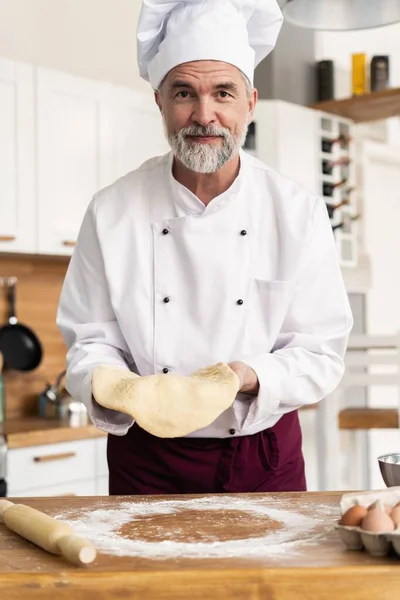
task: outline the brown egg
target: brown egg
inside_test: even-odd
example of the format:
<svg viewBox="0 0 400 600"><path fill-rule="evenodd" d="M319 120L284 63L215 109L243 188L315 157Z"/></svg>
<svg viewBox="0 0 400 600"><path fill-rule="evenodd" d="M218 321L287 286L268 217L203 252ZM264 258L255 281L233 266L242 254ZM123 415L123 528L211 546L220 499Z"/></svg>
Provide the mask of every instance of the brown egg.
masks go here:
<svg viewBox="0 0 400 600"><path fill-rule="evenodd" d="M397 504L392 510L390 516L396 526L400 525L400 504Z"/></svg>
<svg viewBox="0 0 400 600"><path fill-rule="evenodd" d="M386 513L386 514L390 515L392 508L389 506L381 502L383 501L380 500L378 500L368 506L368 511L372 509L374 509L378 507L378 504Z"/></svg>
<svg viewBox="0 0 400 600"><path fill-rule="evenodd" d="M370 509L367 513L361 524L361 528L366 531L374 532L379 533L385 533L393 531L395 529L395 525L392 519L385 511L383 507L379 507Z"/></svg>
<svg viewBox="0 0 400 600"><path fill-rule="evenodd" d="M358 505L355 505L348 509L342 516L340 523L341 525L350 526L360 526L363 520L368 512L366 508Z"/></svg>

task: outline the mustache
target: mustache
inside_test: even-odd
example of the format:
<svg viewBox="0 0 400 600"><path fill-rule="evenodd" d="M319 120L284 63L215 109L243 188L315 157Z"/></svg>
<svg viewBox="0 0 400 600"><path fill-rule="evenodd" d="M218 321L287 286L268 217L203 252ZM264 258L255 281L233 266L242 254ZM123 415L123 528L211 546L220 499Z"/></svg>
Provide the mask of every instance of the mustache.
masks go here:
<svg viewBox="0 0 400 600"><path fill-rule="evenodd" d="M230 131L225 128L212 125L206 126L193 125L181 129L178 135L182 137L186 137L191 136L191 137L202 136L206 137L209 136L217 136L222 137L226 139L230 137Z"/></svg>

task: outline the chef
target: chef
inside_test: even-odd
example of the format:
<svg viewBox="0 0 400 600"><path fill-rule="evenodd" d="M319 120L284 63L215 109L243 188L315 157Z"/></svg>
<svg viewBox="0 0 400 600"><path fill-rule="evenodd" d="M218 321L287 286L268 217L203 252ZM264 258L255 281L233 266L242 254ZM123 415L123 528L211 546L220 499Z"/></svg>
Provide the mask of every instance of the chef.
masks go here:
<svg viewBox="0 0 400 600"><path fill-rule="evenodd" d="M110 494L158 494L293 491L306 489L301 432L297 410L300 406L317 402L336 389L344 372L343 359L353 322L324 201L241 150L257 99L253 83L254 67L273 49L283 20L276 0L144 0L138 27L138 55L140 72L153 88L172 152L148 161L94 196L85 216L63 286L57 321L67 345L67 388L74 397L84 402L94 425L108 433L108 460L110 475ZM92 395L92 372L99 365L117 366L141 375L185 375L218 362L228 363L240 379L240 389L233 405L210 425L183 438L163 439L151 435L138 426L130 416L101 407Z"/></svg>

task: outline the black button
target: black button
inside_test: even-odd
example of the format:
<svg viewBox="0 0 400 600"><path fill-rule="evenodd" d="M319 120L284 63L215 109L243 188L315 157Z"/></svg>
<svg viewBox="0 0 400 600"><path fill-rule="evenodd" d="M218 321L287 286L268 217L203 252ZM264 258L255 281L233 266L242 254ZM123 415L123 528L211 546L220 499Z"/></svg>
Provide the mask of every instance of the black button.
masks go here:
<svg viewBox="0 0 400 600"><path fill-rule="evenodd" d="M164 303L168 303L170 302L170 298L169 297L165 297L163 300Z"/></svg>
<svg viewBox="0 0 400 600"><path fill-rule="evenodd" d="M243 230L240 232L242 236L243 236L247 235L247 231L245 230Z"/></svg>
<svg viewBox="0 0 400 600"><path fill-rule="evenodd" d="M236 430L232 428L232 429L229 430L229 432L232 436L233 435L236 433Z"/></svg>
<svg viewBox="0 0 400 600"><path fill-rule="evenodd" d="M238 305L243 305L244 302L243 299L238 299L237 302Z"/></svg>
<svg viewBox="0 0 400 600"><path fill-rule="evenodd" d="M165 367L166 368L163 368L162 372L165 374L169 373L169 369Z"/></svg>
<svg viewBox="0 0 400 600"><path fill-rule="evenodd" d="M165 235L167 235L169 232L169 230L167 229L163 229L162 233Z"/></svg>

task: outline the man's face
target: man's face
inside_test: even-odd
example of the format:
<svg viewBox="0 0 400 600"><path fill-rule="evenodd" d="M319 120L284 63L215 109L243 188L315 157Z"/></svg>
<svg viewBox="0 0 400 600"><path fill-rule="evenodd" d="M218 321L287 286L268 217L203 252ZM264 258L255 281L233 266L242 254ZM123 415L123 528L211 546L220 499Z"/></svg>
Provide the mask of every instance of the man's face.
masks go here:
<svg viewBox="0 0 400 600"><path fill-rule="evenodd" d="M161 90L155 92L156 101L161 111L168 139L175 156L189 169L201 173L211 173L221 168L224 164L235 156L244 142L257 99L257 92L247 86L245 78L237 68L227 63L214 61L197 61L183 64L170 71L163 82Z"/></svg>

